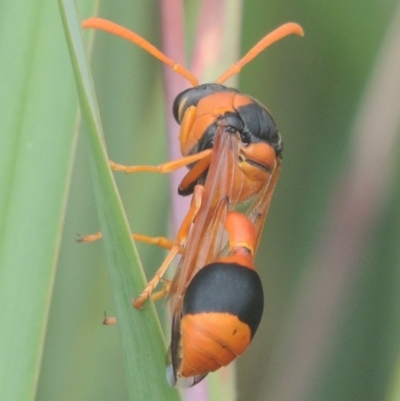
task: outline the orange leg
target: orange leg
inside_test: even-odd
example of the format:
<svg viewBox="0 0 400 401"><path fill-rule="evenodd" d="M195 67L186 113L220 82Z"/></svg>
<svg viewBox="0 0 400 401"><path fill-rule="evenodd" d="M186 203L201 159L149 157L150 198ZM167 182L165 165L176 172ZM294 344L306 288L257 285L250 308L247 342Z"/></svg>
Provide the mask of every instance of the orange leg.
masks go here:
<svg viewBox="0 0 400 401"><path fill-rule="evenodd" d="M137 166L130 166L118 164L110 160L110 167L115 171L121 171L126 173L147 172L152 172L165 174L166 173L170 173L182 167L186 166L190 164L198 161L206 157L211 154L212 150L208 149L201 152L185 157L175 160L167 162L157 166L143 166L145 165Z"/></svg>
<svg viewBox="0 0 400 401"><path fill-rule="evenodd" d="M209 168L211 160L212 152L201 160L192 167L184 177L181 182L179 186L178 190L180 194L185 194L193 185L204 172Z"/></svg>
<svg viewBox="0 0 400 401"><path fill-rule="evenodd" d="M209 160L206 163L208 167L212 152L211 148L197 153L183 157L179 159L167 162L157 166L146 166L142 165L138 166L130 166L118 164L112 161L109 162L111 168L115 171L119 171L127 173L146 172L152 172L165 174L166 173L170 173L180 168L195 163L194 170L198 164L204 165L205 160ZM192 145L186 144L190 135L196 115L196 107L192 106L186 110L182 120L179 138L181 145L182 153L185 153L187 147Z"/></svg>
<svg viewBox="0 0 400 401"><path fill-rule="evenodd" d="M184 219L178 232L173 246L162 264L154 276L148 283L146 287L137 299L133 302L134 308L140 308L143 304L151 295L154 289L162 278L173 259L179 252L179 251L184 245L186 241L192 224L196 216L201 205L202 197L204 191L204 187L198 184L194 189L192 201L190 208Z"/></svg>
<svg viewBox="0 0 400 401"><path fill-rule="evenodd" d="M161 280L163 284L163 288L161 290L154 293L151 296L152 301L155 302L161 299L166 296L169 292L170 287L171 285L171 281L169 280L159 279ZM117 318L113 316L108 316L105 311L104 314L103 325L115 325L117 322Z"/></svg>
<svg viewBox="0 0 400 401"><path fill-rule="evenodd" d="M162 279L159 281L162 281L163 285L163 288L159 291L152 293L151 298L153 302L157 301L161 299L168 294L170 289L171 283L171 281Z"/></svg>
<svg viewBox="0 0 400 401"><path fill-rule="evenodd" d="M139 234L132 233L132 238L136 241L138 241L152 245L155 245L165 249L170 250L174 245L174 243L165 237L159 236L155 237ZM96 232L98 233L87 235L80 235L76 241L82 243L87 243L94 242L102 238L102 232ZM182 253L182 249L180 249L179 253Z"/></svg>
<svg viewBox="0 0 400 401"><path fill-rule="evenodd" d="M113 325L117 323L117 321L116 317L108 316L107 315L105 311L104 314L103 325Z"/></svg>
<svg viewBox="0 0 400 401"><path fill-rule="evenodd" d="M94 242L102 238L102 234L100 231L93 234L86 235L82 235L78 234L78 238L76 240L77 242L82 243L87 243Z"/></svg>

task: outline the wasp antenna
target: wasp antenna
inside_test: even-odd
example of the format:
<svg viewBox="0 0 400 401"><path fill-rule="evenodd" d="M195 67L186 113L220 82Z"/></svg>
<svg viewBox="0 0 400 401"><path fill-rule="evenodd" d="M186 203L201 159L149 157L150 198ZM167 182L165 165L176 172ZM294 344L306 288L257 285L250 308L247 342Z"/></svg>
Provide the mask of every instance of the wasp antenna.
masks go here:
<svg viewBox="0 0 400 401"><path fill-rule="evenodd" d="M116 36L118 36L137 45L170 67L176 72L185 78L194 86L198 86L198 79L192 75L189 71L178 63L168 57L145 39L139 35L122 26L101 18L90 18L82 21L82 26L84 29L91 28L105 31Z"/></svg>
<svg viewBox="0 0 400 401"><path fill-rule="evenodd" d="M243 67L256 57L260 53L272 44L281 39L291 34L296 34L300 36L304 36L304 32L301 26L296 23L291 22L282 25L267 35L262 39L254 46L250 50L244 57L234 64L219 77L216 81L216 83L222 84L230 77L239 73Z"/></svg>

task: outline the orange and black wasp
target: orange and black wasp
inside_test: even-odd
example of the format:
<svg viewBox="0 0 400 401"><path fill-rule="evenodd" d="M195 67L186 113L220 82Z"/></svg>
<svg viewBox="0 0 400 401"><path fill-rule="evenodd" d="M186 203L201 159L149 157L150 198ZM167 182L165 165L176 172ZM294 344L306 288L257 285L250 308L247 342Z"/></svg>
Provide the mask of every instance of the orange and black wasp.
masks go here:
<svg viewBox="0 0 400 401"><path fill-rule="evenodd" d="M175 256L181 254L177 271L172 281L166 288L170 298L172 316L171 359L172 363L169 369L169 380L173 384L182 379L188 379L189 384L195 384L209 372L230 362L233 358L222 359L221 363L213 365L211 361L218 359L212 348L204 356L210 363L197 370L185 367L188 356L184 338L196 338L198 325L186 326L187 304L193 297L189 294L196 293L196 286L202 292L207 282L213 288L209 281L198 278L210 271L207 267L222 263L225 253L230 252L226 280L240 283L241 277L234 266L238 265L253 272L252 260L255 255L281 167L282 157L282 142L274 120L268 109L255 99L223 85L228 78L240 72L241 68L271 44L290 34L303 35L303 29L296 23L286 23L266 36L251 49L243 58L233 65L213 83L199 84L198 80L186 69L166 56L147 41L132 31L106 20L91 17L83 22L83 27L103 30L135 43L185 77L194 86L177 95L173 105L173 115L181 127L179 136L182 158L156 166L125 166L109 162L114 170L128 173L139 172L169 173L183 166L190 168L178 188L179 195L192 195L191 206L173 242L164 239L155 241L171 250L161 266L142 293L134 302L134 306L140 308L151 294ZM249 225L254 234L242 243L234 242L228 252L224 236L226 230L231 238ZM234 306L235 300L231 298L232 312L226 311L246 325L245 317L237 314ZM223 284L213 299L215 306L222 301L224 290ZM241 265L243 249L248 250L252 263ZM243 218L230 217L237 209L244 213ZM248 346L249 340L241 351L231 349L232 355L237 356ZM139 240L155 243L150 237L135 236ZM249 326L252 337L259 323ZM258 293L260 289L249 287L248 291ZM213 309L207 305L206 312L213 314ZM227 220L235 221L227 226ZM250 316L252 312L248 310L245 315ZM221 343L225 349L228 344ZM196 343L191 347L196 350Z"/></svg>
<svg viewBox="0 0 400 401"><path fill-rule="evenodd" d="M167 377L170 383L174 385L178 379L186 385L193 385L199 382L208 373L227 365L244 352L249 345L260 323L264 305L264 298L262 284L253 264L254 248L256 237L254 226L246 216L237 212L228 212L225 221L225 227L228 233L229 241L229 255L218 259L200 269L191 280L184 294L180 315L173 320L173 338L171 344L171 363L167 368Z"/></svg>

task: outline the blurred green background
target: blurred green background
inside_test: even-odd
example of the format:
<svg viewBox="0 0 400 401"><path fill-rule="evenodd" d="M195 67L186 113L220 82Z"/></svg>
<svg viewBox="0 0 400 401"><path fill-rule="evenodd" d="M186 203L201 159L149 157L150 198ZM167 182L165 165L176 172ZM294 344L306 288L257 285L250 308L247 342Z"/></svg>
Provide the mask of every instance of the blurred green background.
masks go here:
<svg viewBox="0 0 400 401"><path fill-rule="evenodd" d="M400 200L398 120L400 101L391 91L399 84L400 56L392 68L386 68L400 43L395 27L400 27L399 6L396 1L276 1L247 0L243 5L241 55L265 34L284 22L295 21L303 25L305 38L289 38L275 45L243 69L239 79L239 90L258 99L267 106L274 116L284 140L284 165L257 258L257 264L266 292L266 307L263 322L250 348L237 364L237 400L333 400L400 400L400 339ZM49 284L50 311L36 396L36 400L126 400L127 396L117 327L102 327L103 314L113 315L114 311L102 242L85 245L75 243L76 234L97 232L98 224L84 137L78 135L71 179L65 174L63 184L70 185L60 248L55 244L56 272L53 290ZM143 51L119 39L99 32L94 43L92 66L108 151L113 160L127 164L158 164L168 159L165 117L172 107L164 105L161 64ZM169 177L148 174L128 176L115 175L133 231L153 235L167 234L169 227ZM72 138L76 117L72 111L78 101L72 93L68 105L62 102L74 87L57 7L36 1L37 10L46 10L33 25L50 26L48 30L63 62L58 65L50 56L43 76L58 68L59 80L70 83L67 89L48 83L37 91L53 94L48 104L60 104L60 115L69 110L70 119L67 126ZM160 16L157 0L104 1L100 5L98 15L131 28L160 47ZM163 260L164 253L149 246L137 244L148 278ZM28 215L19 229L32 233L27 240L34 247L42 246L43 239ZM90 1L78 0L77 4L83 20L96 12ZM186 2L187 21L195 21L200 1ZM55 121L53 130L45 135L57 136L58 115L49 112L45 119ZM20 38L1 31L2 44L15 40L18 46ZM42 44L38 35L32 43L34 58ZM7 181L14 178L15 167L6 163ZM2 224L1 247L6 247L6 226ZM7 60L8 74L22 74ZM7 92L0 91L0 99L7 105ZM157 307L162 315L165 305L161 301ZM192 34L194 27L188 23L187 30ZM54 200L49 189L48 204ZM46 113L46 104L37 112ZM368 109L373 103L383 107ZM379 74L387 80L378 81Z"/></svg>

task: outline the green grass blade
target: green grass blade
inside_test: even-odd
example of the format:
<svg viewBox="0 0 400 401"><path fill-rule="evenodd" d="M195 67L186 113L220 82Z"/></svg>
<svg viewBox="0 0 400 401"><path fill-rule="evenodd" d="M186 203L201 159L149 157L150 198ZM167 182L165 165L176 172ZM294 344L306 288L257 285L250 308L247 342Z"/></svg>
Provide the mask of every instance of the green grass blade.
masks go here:
<svg viewBox="0 0 400 401"><path fill-rule="evenodd" d="M160 326L153 306L150 302L145 311L137 311L131 305L131 296L137 296L144 287L145 283L144 275L131 239L128 226L112 175L109 168L106 154L102 141L102 131L90 73L87 66L80 33L80 29L73 2L60 0L59 2L77 84L85 130L87 137L92 168L94 188L98 204L98 212L109 264L109 271L116 307L118 320L125 357L130 399L141 400L156 399L174 400L179 399L178 394L175 390L169 388L165 378L165 346Z"/></svg>
<svg viewBox="0 0 400 401"><path fill-rule="evenodd" d="M19 2L9 2L2 4L0 46L2 64L0 78L0 107L1 113L0 144L0 300L2 315L0 326L0 378L1 398L5 400L33 400L37 384L59 245L72 157L76 136L73 132L77 109L71 101L77 97L71 87L73 80L65 48L62 31L57 14L57 6L51 2L32 1L24 4L23 13Z"/></svg>

